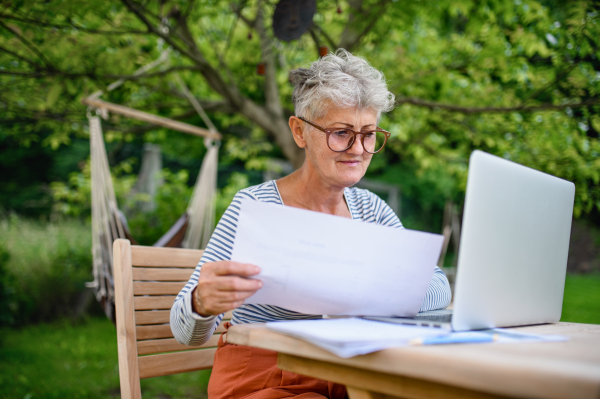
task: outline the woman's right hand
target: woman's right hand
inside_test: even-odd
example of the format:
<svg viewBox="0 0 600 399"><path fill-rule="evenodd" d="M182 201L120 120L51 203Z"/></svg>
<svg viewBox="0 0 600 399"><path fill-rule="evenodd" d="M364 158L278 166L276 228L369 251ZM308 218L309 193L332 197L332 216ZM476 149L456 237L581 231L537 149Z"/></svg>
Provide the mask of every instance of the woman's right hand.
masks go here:
<svg viewBox="0 0 600 399"><path fill-rule="evenodd" d="M202 265L198 285L192 294L194 311L200 315L206 317L212 315L217 315L236 308L244 303L245 299L253 295L256 291L262 287L262 281L248 278L259 273L260 269L258 266L230 261L219 261L215 262L208 262Z"/></svg>

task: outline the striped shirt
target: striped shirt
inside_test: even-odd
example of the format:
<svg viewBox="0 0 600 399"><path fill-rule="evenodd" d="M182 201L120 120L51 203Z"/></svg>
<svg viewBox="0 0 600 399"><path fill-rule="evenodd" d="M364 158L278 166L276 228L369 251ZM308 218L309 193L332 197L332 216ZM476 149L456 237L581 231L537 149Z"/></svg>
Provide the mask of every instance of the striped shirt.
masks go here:
<svg viewBox="0 0 600 399"><path fill-rule="evenodd" d="M275 181L269 181L262 184L241 190L237 193L219 222L196 268L188 282L175 299L170 315L171 328L177 341L189 345L201 345L210 338L223 318L223 314L206 317L201 316L192 310L192 292L197 285L202 265L206 263L231 259L241 202L243 198L280 205L284 205ZM389 206L380 198L367 190L355 188L346 188L343 194L353 219L403 229L401 222ZM292 320L321 318L323 316L303 314L270 305L244 304L234 310L231 323L234 324L265 322L277 320ZM439 309L447 307L451 300L450 286L444 273L436 267L420 311Z"/></svg>

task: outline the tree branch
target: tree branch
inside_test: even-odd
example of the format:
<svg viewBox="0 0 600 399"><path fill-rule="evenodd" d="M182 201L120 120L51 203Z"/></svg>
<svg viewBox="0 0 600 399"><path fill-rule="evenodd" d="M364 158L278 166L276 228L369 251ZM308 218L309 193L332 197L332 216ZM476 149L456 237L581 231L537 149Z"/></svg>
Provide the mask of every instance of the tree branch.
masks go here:
<svg viewBox="0 0 600 399"><path fill-rule="evenodd" d="M214 69L199 50L187 25L187 21L183 15L179 12L172 12L172 16L177 20L178 24L177 36L188 48L187 50L174 41L172 37L167 34L162 32L151 23L144 13L134 1L130 0L121 0L147 27L150 33L153 33L162 38L177 51L186 56L196 64L208 83L216 92L225 97L234 104L239 105L241 101L240 92L228 86L222 78L218 71Z"/></svg>
<svg viewBox="0 0 600 399"><path fill-rule="evenodd" d="M251 20L246 17L242 14L242 10L245 4L245 2L238 6L236 8L235 3L231 5L233 11L238 17L240 19L249 27L253 29L257 28L256 27L256 20Z"/></svg>
<svg viewBox="0 0 600 399"><path fill-rule="evenodd" d="M206 112L216 112L220 113L231 114L235 112L235 109L227 102L223 101L199 100L198 101L202 107ZM187 117L194 116L198 114L195 110L191 109L191 110L181 115L182 118ZM185 95L179 91L171 90L170 93L174 95L183 99L188 99Z"/></svg>
<svg viewBox="0 0 600 399"><path fill-rule="evenodd" d="M527 97L523 100L523 103L527 102L528 100L535 99L549 88L553 86L568 75L571 71L577 67L577 63L566 68L558 74L557 75L555 79L550 83L547 85L542 87Z"/></svg>
<svg viewBox="0 0 600 399"><path fill-rule="evenodd" d="M239 18L238 16L235 20L228 34L223 51L219 53L218 48L219 47L213 36L212 32L203 34L209 41L214 51L215 57L218 61L220 69L224 71L229 79L229 84L235 84L235 79L233 74L231 70L225 61L225 55L228 50L232 40L233 32Z"/></svg>
<svg viewBox="0 0 600 399"><path fill-rule="evenodd" d="M279 118L283 117L283 111L279 95L279 90L277 80L277 72L272 42L268 36L265 26L263 4L260 0L257 6L258 7L256 19L256 29L259 37L261 50L261 58L265 65L265 73L264 77L265 83L265 90L266 108L275 116Z"/></svg>
<svg viewBox="0 0 600 399"><path fill-rule="evenodd" d="M179 12L172 15L178 22L177 37L189 48L187 49L178 44L171 36L161 31L151 23L142 10L133 0L121 0L128 8L132 12L146 25L150 33L153 33L163 39L176 50L186 56L196 64L211 88L231 102L231 103L239 106L242 100L239 92L234 88L229 87L224 81L217 70L212 67L197 47L187 24L185 17Z"/></svg>
<svg viewBox="0 0 600 399"><path fill-rule="evenodd" d="M0 75L10 75L35 78L39 78L61 76L70 78L87 77L98 80L112 80L121 79L129 81L147 78L164 76L174 72L185 70L196 71L198 67L190 66L175 66L165 70L137 75L121 75L109 74L101 75L90 72L73 73L56 70L45 70L38 72L25 72L0 70Z"/></svg>
<svg viewBox="0 0 600 399"><path fill-rule="evenodd" d="M53 69L52 65L38 49L25 38L18 32L2 22L0 19L0 26L12 33L24 44L35 54L36 54L41 61L46 64L47 68Z"/></svg>
<svg viewBox="0 0 600 399"><path fill-rule="evenodd" d="M348 20L341 37L339 48L343 48L349 51L351 51L359 42L375 25L387 5L389 4L390 0L381 0L380 7L368 13L373 16L360 33L356 30L357 24L361 24L361 21L366 20L365 16L359 15L357 14L362 12L363 0L349 0L348 3L354 11L349 15Z"/></svg>
<svg viewBox="0 0 600 399"><path fill-rule="evenodd" d="M317 28L321 34L325 39L333 51L335 51L338 47L338 46L328 34L317 24L313 21L313 27Z"/></svg>
<svg viewBox="0 0 600 399"><path fill-rule="evenodd" d="M577 108L595 105L600 105L600 98L594 98L576 103L560 104L555 104L547 103L536 105L527 106L523 104L518 106L510 107L466 107L431 101L413 97L402 97L396 99L396 104L407 104L434 109L441 109L453 112L468 114L495 113L516 112L528 112L546 110L558 110L568 108Z"/></svg>
<svg viewBox="0 0 600 399"><path fill-rule="evenodd" d="M183 17L187 19L187 18L190 14L194 4L195 4L195 0L190 0L188 5L186 9L183 13Z"/></svg>
<svg viewBox="0 0 600 399"><path fill-rule="evenodd" d="M69 21L69 25L53 24L48 22L12 16L13 15L0 14L0 19L8 20L30 24L38 26L45 27L61 29L69 29L73 28L87 33L109 35L139 34L148 34L148 31L129 30L131 31L112 31L92 29L86 28L82 26Z"/></svg>
<svg viewBox="0 0 600 399"><path fill-rule="evenodd" d="M31 65L35 68L38 69L43 68L42 66L35 62L31 60L12 51L2 47L0 47L0 51L4 52L11 55L16 58L26 62Z"/></svg>
<svg viewBox="0 0 600 399"><path fill-rule="evenodd" d="M80 121L82 116L81 112L68 112L70 111L57 112L41 111L38 109L29 109L20 107L16 109L4 109L2 114L7 115L13 113L19 116L12 118L8 118L0 119L0 124L20 123L35 124L42 120L53 120L63 122L69 122ZM69 119L69 117L74 117L77 119Z"/></svg>
<svg viewBox="0 0 600 399"><path fill-rule="evenodd" d="M228 35L226 41L225 47L222 52L219 56L219 63L221 64L225 64L225 59L232 42L235 29L237 25L239 19L239 15L234 21L228 33Z"/></svg>
<svg viewBox="0 0 600 399"><path fill-rule="evenodd" d="M316 49L317 57L320 57L320 48L321 46L318 38L315 32L313 31L315 30L312 26L309 31L311 37L315 45ZM332 50L335 51L335 49Z"/></svg>
<svg viewBox="0 0 600 399"><path fill-rule="evenodd" d="M189 50L187 52L191 58L198 66L198 68L211 88L234 104L239 104L241 100L241 95L236 87L228 85L221 75L220 71L212 67L198 47L187 23L187 19L180 13L178 9L173 9L170 14L177 22L175 33L179 39L187 45Z"/></svg>
<svg viewBox="0 0 600 399"><path fill-rule="evenodd" d="M248 119L267 131L277 142L286 156L296 167L302 163L304 156L303 151L299 151L297 146L287 145L289 142L293 142L286 119L282 116L278 117L263 106L258 105L248 98L244 97L237 86L229 85L223 79L220 71L212 67L200 51L196 44L187 24L187 19L179 13L171 16L177 20L177 26L173 29L178 39L184 43L187 49L180 45L169 35L158 30L148 19L138 4L131 0L121 0L147 27L150 33L154 33L163 39L176 50L194 62L207 83L215 92L224 97L226 101Z"/></svg>
<svg viewBox="0 0 600 399"><path fill-rule="evenodd" d="M131 0L121 0L126 5L128 9L136 15L140 21L144 23L148 29L148 33L152 33L160 37L164 40L176 50L193 60L197 63L208 63L202 56L199 60L192 54L186 50L172 39L170 36L162 32L156 27L154 26L135 2Z"/></svg>

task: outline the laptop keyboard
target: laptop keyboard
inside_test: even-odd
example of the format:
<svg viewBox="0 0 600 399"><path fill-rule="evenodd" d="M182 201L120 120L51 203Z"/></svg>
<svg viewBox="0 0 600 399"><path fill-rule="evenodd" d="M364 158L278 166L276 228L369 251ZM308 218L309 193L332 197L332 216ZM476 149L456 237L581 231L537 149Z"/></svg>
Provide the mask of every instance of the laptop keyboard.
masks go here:
<svg viewBox="0 0 600 399"><path fill-rule="evenodd" d="M419 313L414 317L362 317L368 320L372 320L385 322L399 324L427 326L441 328L443 324L451 322L452 316L452 310L442 309L440 310L436 310Z"/></svg>
<svg viewBox="0 0 600 399"><path fill-rule="evenodd" d="M418 314L412 319L420 321L426 321L442 323L450 323L452 318L452 314L429 315L428 314Z"/></svg>

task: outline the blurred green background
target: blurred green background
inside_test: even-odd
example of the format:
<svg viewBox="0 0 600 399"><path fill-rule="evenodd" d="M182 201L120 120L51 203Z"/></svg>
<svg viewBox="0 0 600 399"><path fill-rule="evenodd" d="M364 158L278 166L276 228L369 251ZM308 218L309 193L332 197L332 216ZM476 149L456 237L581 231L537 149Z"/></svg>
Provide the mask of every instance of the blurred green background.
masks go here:
<svg viewBox="0 0 600 399"><path fill-rule="evenodd" d="M301 153L287 144L286 120L293 112L288 71L307 66L319 57L319 51L344 48L362 56L383 72L397 100L397 109L383 116L379 126L393 133L384 151L374 157L365 180L386 187L375 192L390 202L393 189L400 194L395 206L405 227L440 233L454 214L460 220L470 153L477 148L576 183L576 198L562 321L600 323L600 5L597 1L455 0L420 1L382 0L319 0L311 28L297 40L286 42L274 37L271 25L276 1L246 0L72 1L11 1L0 2L0 398L119 397L115 330L84 284L92 279L91 255L89 130L82 98L102 89L104 100L200 126L205 126L176 84L175 75L180 75L223 136L218 169L217 217L222 213L237 190L283 174L302 162ZM142 244L152 245L186 209L205 150L202 139L110 114L102 123L117 199L126 212L132 236ZM161 147L161 182L151 211L140 211L130 193L136 182L147 142ZM202 372L142 381L144 397L204 397L209 373ZM166 48L172 49L167 62L136 77L131 73L157 59ZM455 233L444 261L446 267L455 266ZM125 84L107 93L108 85L121 77ZM257 74L259 64L265 65L265 75Z"/></svg>

